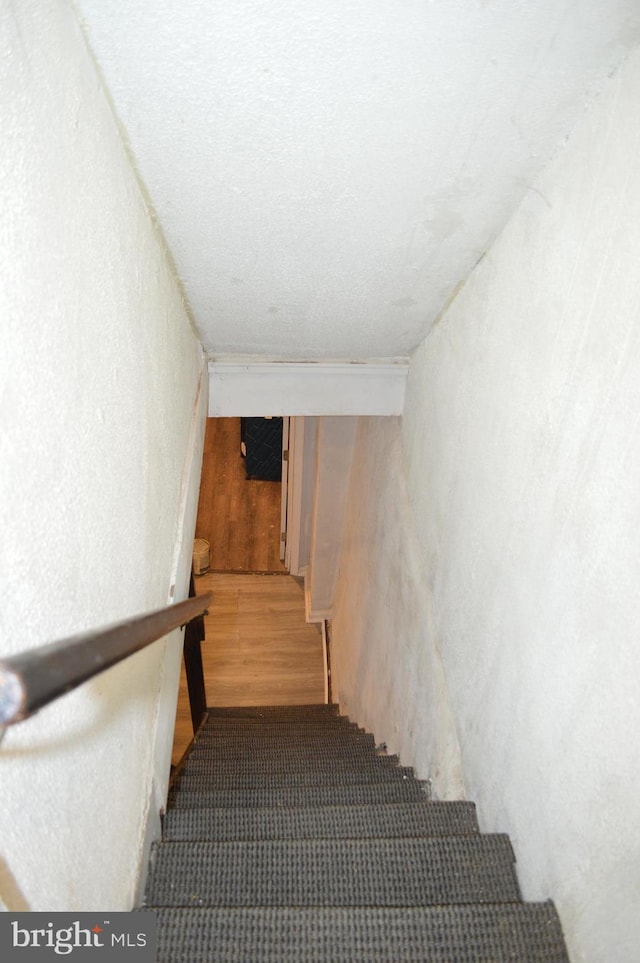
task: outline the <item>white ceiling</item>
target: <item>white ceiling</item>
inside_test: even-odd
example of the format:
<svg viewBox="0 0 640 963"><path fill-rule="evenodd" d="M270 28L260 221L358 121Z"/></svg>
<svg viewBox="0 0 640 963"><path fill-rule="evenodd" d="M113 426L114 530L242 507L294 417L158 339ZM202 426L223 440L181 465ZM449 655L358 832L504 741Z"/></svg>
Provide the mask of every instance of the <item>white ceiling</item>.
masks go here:
<svg viewBox="0 0 640 963"><path fill-rule="evenodd" d="M493 240L543 164L552 156L606 79L640 38L640 0L125 0L75 0L86 31L171 252L204 345L214 355L246 353L282 358L379 358L405 355L422 339L456 287Z"/></svg>

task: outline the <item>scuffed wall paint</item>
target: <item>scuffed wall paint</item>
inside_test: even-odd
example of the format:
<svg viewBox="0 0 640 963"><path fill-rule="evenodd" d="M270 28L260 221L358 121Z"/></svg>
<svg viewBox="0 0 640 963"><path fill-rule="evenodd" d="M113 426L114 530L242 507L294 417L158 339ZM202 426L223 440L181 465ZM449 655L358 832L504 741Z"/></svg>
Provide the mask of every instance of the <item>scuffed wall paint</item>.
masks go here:
<svg viewBox="0 0 640 963"><path fill-rule="evenodd" d="M182 569L173 561L177 542L190 540L184 488L197 483L198 441L188 442L194 425L197 384L203 373L203 353L192 331L162 241L154 227L72 9L66 2L18 3L2 0L0 7L0 120L3 149L0 158L0 316L2 327L0 416L1 652L6 654L166 604ZM8 733L0 750L1 860L8 887L0 896L10 908L22 897L32 910L124 910L132 906L148 822L168 777L171 737L159 718L175 711L177 680L175 651L165 659L167 643L162 641L87 684ZM179 632L168 645L180 645Z"/></svg>
<svg viewBox="0 0 640 963"><path fill-rule="evenodd" d="M464 798L464 790L457 739L449 702L432 611L431 588L426 579L407 494L400 439L400 418L360 418L356 437L334 606L331 652L333 698L354 721L375 733L376 741L386 743L390 752L399 753L402 764L415 767L418 777L431 780L434 793L439 798Z"/></svg>
<svg viewBox="0 0 640 963"><path fill-rule="evenodd" d="M640 945L640 832L637 813L640 796L640 591L640 163L640 51L636 51L571 137L562 155L545 173L438 325L412 359L403 427L410 495L428 581L433 586L434 616L459 737L468 792L478 805L482 829L509 831L517 854L519 875L526 897L556 899L574 963L635 963Z"/></svg>

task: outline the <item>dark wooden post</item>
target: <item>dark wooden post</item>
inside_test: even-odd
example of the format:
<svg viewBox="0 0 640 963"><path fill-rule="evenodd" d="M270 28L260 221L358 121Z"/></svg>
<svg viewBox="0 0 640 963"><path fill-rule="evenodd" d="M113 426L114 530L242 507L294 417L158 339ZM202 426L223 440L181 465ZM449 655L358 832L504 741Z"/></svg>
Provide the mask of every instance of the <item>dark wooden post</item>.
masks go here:
<svg viewBox="0 0 640 963"><path fill-rule="evenodd" d="M206 712L206 694L202 659L201 644L205 637L204 620L203 614L191 620L186 626L184 644L184 660L193 730L194 734L199 727ZM196 597L193 572L190 581L189 597Z"/></svg>

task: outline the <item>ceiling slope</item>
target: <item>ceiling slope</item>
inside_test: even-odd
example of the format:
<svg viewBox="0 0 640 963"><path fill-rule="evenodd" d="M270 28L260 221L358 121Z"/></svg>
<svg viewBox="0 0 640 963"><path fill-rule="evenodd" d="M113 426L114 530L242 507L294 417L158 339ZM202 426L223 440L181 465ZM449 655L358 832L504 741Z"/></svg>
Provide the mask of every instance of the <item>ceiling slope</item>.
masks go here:
<svg viewBox="0 0 640 963"><path fill-rule="evenodd" d="M127 0L75 0L82 23L165 236L204 345L212 355L251 354L293 359L388 358L405 355L420 342L458 285L482 256L534 179L640 34L640 5L637 0L301 0Z"/></svg>

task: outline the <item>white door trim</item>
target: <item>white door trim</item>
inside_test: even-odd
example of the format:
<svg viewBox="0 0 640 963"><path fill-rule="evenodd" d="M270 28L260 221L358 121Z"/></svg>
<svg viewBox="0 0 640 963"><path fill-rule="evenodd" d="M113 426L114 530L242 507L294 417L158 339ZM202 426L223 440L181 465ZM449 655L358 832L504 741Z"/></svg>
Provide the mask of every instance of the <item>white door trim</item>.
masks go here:
<svg viewBox="0 0 640 963"><path fill-rule="evenodd" d="M281 561L285 562L286 568L286 546L288 539L288 491L289 483L290 429L291 418L283 416L282 447L281 497L280 540L280 549L279 556Z"/></svg>

